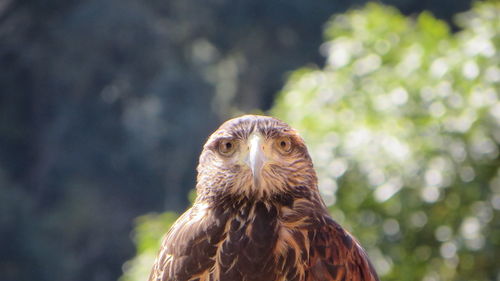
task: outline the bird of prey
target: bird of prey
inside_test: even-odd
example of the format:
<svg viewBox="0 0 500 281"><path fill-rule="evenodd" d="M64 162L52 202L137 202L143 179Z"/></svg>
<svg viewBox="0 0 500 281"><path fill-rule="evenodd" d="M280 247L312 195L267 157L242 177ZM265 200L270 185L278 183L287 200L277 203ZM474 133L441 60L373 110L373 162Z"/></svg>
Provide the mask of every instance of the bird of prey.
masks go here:
<svg viewBox="0 0 500 281"><path fill-rule="evenodd" d="M177 220L165 236L149 277L150 281L329 281L335 280L354 281L379 281L378 277L365 252L357 240L330 217L318 191L316 175L304 141L293 128L279 120L268 116L246 115L225 122L209 138L204 146L199 160L197 182L197 196L192 207Z"/></svg>

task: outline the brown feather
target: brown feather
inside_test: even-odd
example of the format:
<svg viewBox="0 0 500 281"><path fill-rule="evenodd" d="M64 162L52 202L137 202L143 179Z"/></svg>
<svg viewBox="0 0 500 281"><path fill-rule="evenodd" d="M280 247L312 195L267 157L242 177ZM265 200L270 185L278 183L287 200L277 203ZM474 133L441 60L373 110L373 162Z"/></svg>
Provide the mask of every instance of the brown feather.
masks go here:
<svg viewBox="0 0 500 281"><path fill-rule="evenodd" d="M166 235L150 275L149 281L227 280L236 281L311 281L357 280L378 281L377 276L364 251L355 239L330 218L317 190L317 179L306 146L298 134L284 122L270 117L248 115L225 122L208 140L201 155L198 170L197 198L193 206L180 217ZM236 156L223 156L217 151L222 140L231 140L233 145L244 145L250 136L256 133L264 137L265 143L261 148L273 159L261 170L259 186L253 184L251 170L240 162ZM278 154L269 143L283 137L289 139L293 148L290 152ZM244 149L240 147L235 153L244 153Z"/></svg>

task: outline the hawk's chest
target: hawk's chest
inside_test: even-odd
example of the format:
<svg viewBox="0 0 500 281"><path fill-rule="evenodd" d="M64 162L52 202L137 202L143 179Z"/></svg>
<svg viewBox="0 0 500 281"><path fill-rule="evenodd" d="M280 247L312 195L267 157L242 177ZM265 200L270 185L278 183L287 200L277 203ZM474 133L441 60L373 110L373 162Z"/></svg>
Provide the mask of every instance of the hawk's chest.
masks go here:
<svg viewBox="0 0 500 281"><path fill-rule="evenodd" d="M303 244L305 237L298 238L301 241L295 241L295 231L285 228L279 216L279 210L274 206L267 206L261 202L250 206L246 206L228 219L222 239L218 244L217 255L215 263L215 271L219 273L220 280L282 280L286 276L286 280L300 280L302 269L296 266L304 264L302 252L299 248Z"/></svg>

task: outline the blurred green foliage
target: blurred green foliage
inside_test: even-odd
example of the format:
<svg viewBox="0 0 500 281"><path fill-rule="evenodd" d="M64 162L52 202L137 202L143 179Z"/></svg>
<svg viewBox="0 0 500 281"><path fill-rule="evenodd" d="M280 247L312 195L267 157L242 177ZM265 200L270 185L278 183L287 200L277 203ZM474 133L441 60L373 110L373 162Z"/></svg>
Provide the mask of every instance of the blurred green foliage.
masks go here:
<svg viewBox="0 0 500 281"><path fill-rule="evenodd" d="M498 266L500 247L500 170L499 165L500 121L499 87L500 83L500 4L494 2L476 3L473 9L455 17L462 30L452 35L447 24L425 12L414 18L404 17L395 8L373 4L335 16L329 21L325 30L326 42L320 47L327 60L324 69L305 68L295 71L280 94L271 113L288 122L302 133L308 143L320 180L320 189L333 217L358 237L366 248L383 280L494 280L500 278ZM159 245L159 239L176 217L168 214L140 217L134 234L139 254L126 264L122 281L143 280L149 270Z"/></svg>
<svg viewBox="0 0 500 281"><path fill-rule="evenodd" d="M457 23L464 29L451 35L447 24L424 12L414 19L405 17L393 8L373 4L332 18L325 31L327 41L321 47L328 61L324 69L304 68L293 73L273 109L273 114L287 121L302 133L308 142L320 179L320 189L335 219L352 231L367 249L383 280L493 280L500 277L498 266L500 247L500 170L499 166L500 118L499 86L500 82L500 3L477 3L472 10L456 17Z"/></svg>

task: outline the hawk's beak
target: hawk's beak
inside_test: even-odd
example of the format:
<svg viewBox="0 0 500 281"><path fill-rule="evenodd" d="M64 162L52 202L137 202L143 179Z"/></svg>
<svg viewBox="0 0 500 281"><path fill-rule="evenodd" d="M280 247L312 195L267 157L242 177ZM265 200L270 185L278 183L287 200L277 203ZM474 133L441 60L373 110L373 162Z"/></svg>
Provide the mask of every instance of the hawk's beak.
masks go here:
<svg viewBox="0 0 500 281"><path fill-rule="evenodd" d="M261 136L256 134L252 134L249 139L248 145L249 147L248 163L253 175L254 183L258 183L260 177L260 173L266 159L264 153L262 143L263 145L263 140Z"/></svg>

